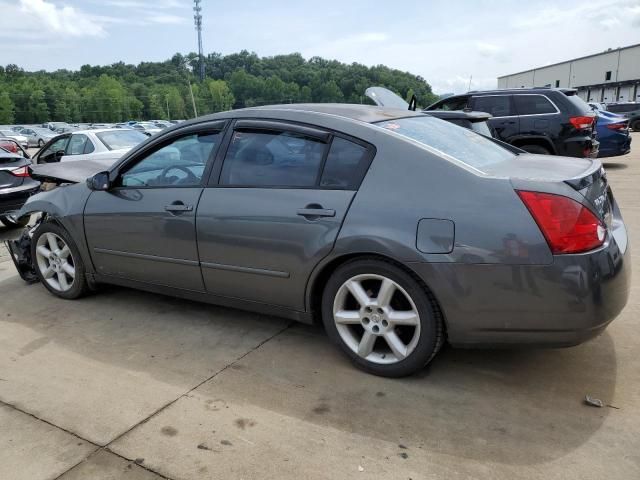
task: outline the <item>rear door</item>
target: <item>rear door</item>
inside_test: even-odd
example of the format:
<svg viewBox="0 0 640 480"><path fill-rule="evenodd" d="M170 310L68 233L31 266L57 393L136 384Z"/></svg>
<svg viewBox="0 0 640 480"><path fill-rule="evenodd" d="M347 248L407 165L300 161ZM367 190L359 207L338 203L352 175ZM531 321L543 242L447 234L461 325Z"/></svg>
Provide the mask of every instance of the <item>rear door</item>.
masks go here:
<svg viewBox="0 0 640 480"><path fill-rule="evenodd" d="M498 139L510 143L510 140L519 134L520 130L520 122L514 108L512 95L483 95L481 96L473 96L470 101L470 108L475 111L486 112L492 115L488 122L495 132Z"/></svg>
<svg viewBox="0 0 640 480"><path fill-rule="evenodd" d="M242 120L237 122L230 136L227 152L212 179L212 184L204 192L197 211L197 232L202 272L207 291L218 296L232 297L304 311L304 293L309 275L316 264L330 252L354 195L373 157L373 148L356 140L332 135L328 132L281 122Z"/></svg>

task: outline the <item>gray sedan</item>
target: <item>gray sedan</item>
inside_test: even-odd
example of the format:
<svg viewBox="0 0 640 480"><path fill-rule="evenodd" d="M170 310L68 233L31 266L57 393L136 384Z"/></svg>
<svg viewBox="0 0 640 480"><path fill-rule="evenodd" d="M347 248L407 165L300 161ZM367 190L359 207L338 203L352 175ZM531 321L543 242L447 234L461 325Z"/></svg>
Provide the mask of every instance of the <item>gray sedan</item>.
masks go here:
<svg viewBox="0 0 640 480"><path fill-rule="evenodd" d="M48 128L36 127L30 128L25 128L20 131L20 135L27 137L29 147L36 147L41 148L49 141L57 135L54 131L49 130Z"/></svg>
<svg viewBox="0 0 640 480"><path fill-rule="evenodd" d="M387 376L409 375L426 366L446 341L459 346L498 345L562 346L576 345L600 334L624 307L629 293L630 259L626 229L600 161L513 153L479 134L420 113L358 105L287 105L226 112L189 121L151 137L109 168L76 185L51 190L32 197L19 214L42 212L41 221L12 246L13 257L25 276L33 273L52 294L68 299L77 298L104 282L291 318L304 322L322 321L328 334L354 363L370 373ZM46 180L56 180L50 165Z"/></svg>

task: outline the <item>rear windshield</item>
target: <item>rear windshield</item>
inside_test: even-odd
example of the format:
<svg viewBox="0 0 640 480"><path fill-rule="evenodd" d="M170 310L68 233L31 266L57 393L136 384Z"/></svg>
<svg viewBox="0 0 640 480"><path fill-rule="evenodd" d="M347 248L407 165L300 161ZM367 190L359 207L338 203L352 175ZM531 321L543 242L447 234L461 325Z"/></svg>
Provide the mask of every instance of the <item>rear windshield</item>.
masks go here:
<svg viewBox="0 0 640 480"><path fill-rule="evenodd" d="M132 130L113 130L115 131L102 132L95 134L109 150L116 150L130 148L137 145L149 137L138 131Z"/></svg>
<svg viewBox="0 0 640 480"><path fill-rule="evenodd" d="M482 172L483 167L516 158L514 154L481 135L470 130L433 117L426 116L422 117L412 117L381 122L375 125L412 139L434 149Z"/></svg>
<svg viewBox="0 0 640 480"><path fill-rule="evenodd" d="M578 109L579 113L591 113L592 109L583 99L576 95L572 93L568 94L564 93L567 99L571 104Z"/></svg>
<svg viewBox="0 0 640 480"><path fill-rule="evenodd" d="M620 104L610 105L608 106L608 110L615 113L623 113L630 112L636 110L640 110L640 105L636 103L631 103L627 104Z"/></svg>

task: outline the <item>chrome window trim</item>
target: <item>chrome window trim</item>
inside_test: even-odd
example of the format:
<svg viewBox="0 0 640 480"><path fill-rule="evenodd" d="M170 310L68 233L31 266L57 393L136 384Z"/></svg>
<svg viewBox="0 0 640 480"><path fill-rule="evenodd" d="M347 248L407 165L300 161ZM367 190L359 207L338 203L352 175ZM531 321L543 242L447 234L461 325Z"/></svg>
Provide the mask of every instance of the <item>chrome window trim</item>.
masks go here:
<svg viewBox="0 0 640 480"><path fill-rule="evenodd" d="M494 119L510 118L529 117L547 115L559 115L561 112L557 106L547 95L539 93L516 94L510 93L512 94L503 94L481 95L473 96L472 94L472 98L493 97L499 96L503 97L510 96L516 97L517 96L541 96L547 99L552 105L557 112L534 114L513 115L505 116L493 116ZM514 108L516 108L514 98ZM475 104L474 107L475 110Z"/></svg>

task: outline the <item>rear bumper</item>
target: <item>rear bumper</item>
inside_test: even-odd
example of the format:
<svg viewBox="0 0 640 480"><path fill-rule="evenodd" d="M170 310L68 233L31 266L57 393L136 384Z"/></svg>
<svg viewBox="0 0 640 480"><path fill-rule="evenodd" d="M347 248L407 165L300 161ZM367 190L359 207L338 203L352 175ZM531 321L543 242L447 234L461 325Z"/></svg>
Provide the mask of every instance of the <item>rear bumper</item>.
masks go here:
<svg viewBox="0 0 640 480"><path fill-rule="evenodd" d="M598 156L600 145L597 140L589 136L581 136L577 137L572 137L565 140L562 143L558 148L557 155L584 158L597 158Z"/></svg>
<svg viewBox="0 0 640 480"><path fill-rule="evenodd" d="M603 158L624 155L630 153L631 147L630 149L632 138L627 135L621 135L614 137L608 137L600 142L600 149L598 158Z"/></svg>
<svg viewBox="0 0 640 480"><path fill-rule="evenodd" d="M22 207L29 197L33 195L39 191L40 183L32 180L29 180L26 184L16 188L0 190L0 214L5 214L10 212L19 210Z"/></svg>
<svg viewBox="0 0 640 480"><path fill-rule="evenodd" d="M551 265L492 265L434 264L418 263L410 265L430 287L440 304L444 314L450 343L459 346L527 346L564 347L580 344L600 334L625 306L629 295L631 266L625 227L621 222L616 231L602 248L585 254L556 256Z"/></svg>

